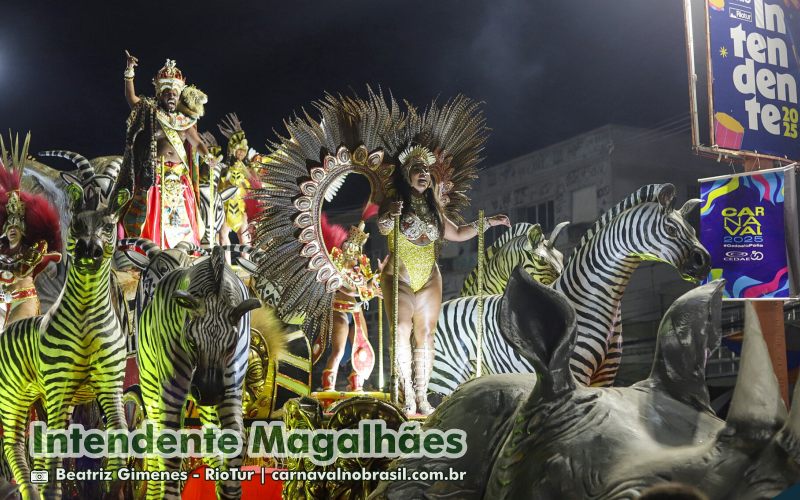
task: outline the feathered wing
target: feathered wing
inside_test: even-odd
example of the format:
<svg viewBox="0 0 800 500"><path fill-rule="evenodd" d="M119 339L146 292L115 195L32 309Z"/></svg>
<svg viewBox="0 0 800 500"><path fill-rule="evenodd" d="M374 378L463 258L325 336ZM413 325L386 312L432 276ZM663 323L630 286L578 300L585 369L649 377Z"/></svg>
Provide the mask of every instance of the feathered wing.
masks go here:
<svg viewBox="0 0 800 500"><path fill-rule="evenodd" d="M477 176L477 169L488 132L480 104L460 94L440 107L433 103L426 110L421 119L421 130L417 142L434 152L437 161L431 168L431 173L437 184L439 198L445 208L447 217L458 224L464 222L461 213L469 204L468 192Z"/></svg>
<svg viewBox="0 0 800 500"><path fill-rule="evenodd" d="M263 186L251 193L261 209L255 220L255 245L264 252L255 281L258 291L274 285L281 289L281 299L277 306L280 317L304 315L309 323L307 331L317 327L331 308L333 293L338 287L327 264L324 241L320 225L322 200L325 191L340 175L355 171L335 165L338 152L344 147L350 154L364 151L382 167L384 157L390 157L397 152L397 146L383 140L402 134L404 115L393 100L388 105L382 95L370 91L367 99L327 95L313 105L317 116L305 112L285 122L286 132L269 145L269 168L262 178ZM318 206L309 211L312 198ZM373 198L382 196L373 189ZM394 139L395 143L408 142Z"/></svg>

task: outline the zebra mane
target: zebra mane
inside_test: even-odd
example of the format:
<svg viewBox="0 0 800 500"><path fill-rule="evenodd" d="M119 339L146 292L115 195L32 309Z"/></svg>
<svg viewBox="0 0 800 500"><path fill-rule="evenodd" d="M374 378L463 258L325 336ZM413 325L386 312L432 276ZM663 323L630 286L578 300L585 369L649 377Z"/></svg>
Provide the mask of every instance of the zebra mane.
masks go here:
<svg viewBox="0 0 800 500"><path fill-rule="evenodd" d="M523 222L514 224L497 238L486 250L486 258L488 259L492 258L497 251L515 238L522 236L527 237L527 232L535 225L531 223Z"/></svg>
<svg viewBox="0 0 800 500"><path fill-rule="evenodd" d="M581 247L588 243L596 234L617 217L624 212L630 209L645 203L654 202L658 203L658 192L664 184L652 184L643 186L636 191L630 194L610 209L605 212L601 217L597 219L590 229L588 229L579 242L578 247Z"/></svg>

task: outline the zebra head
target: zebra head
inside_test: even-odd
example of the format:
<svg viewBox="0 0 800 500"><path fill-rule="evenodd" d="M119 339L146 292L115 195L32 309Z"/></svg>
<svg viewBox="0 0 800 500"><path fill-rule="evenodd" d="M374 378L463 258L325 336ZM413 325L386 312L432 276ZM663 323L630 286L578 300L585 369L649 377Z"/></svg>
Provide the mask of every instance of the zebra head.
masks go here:
<svg viewBox="0 0 800 500"><path fill-rule="evenodd" d="M177 290L171 295L178 305L188 311L183 331L183 343L186 349L193 354L196 364L190 392L199 405L215 405L221 401L225 393L224 376L230 364L237 361L237 346L243 350L243 354L246 363L247 342L242 343L242 336L249 335L249 317L245 318L248 312L261 306L259 299L247 298L245 286L225 262L223 249L215 246L211 256L195 264L189 271L189 286L187 290Z"/></svg>
<svg viewBox="0 0 800 500"><path fill-rule="evenodd" d="M695 231L688 220L688 216L699 203L699 199L688 200L680 209L674 209L675 195L675 186L670 184L644 186L634 196L638 200L616 215L612 232L615 248L608 251L621 251L628 255L645 260L664 262L675 267L685 280L698 281L706 277L710 269L710 255L697 238ZM601 219L598 224L606 222Z"/></svg>
<svg viewBox="0 0 800 500"><path fill-rule="evenodd" d="M528 251L523 266L528 273L538 281L546 285L552 284L562 273L564 268L564 257L562 252L555 248L555 244L563 229L570 222L561 222L552 231L549 238L545 239L539 225L535 224L528 232L528 238L524 248Z"/></svg>
<svg viewBox="0 0 800 500"><path fill-rule="evenodd" d="M90 161L83 156L75 152L60 150L39 152L40 156L60 157L70 160L75 166L74 170L60 172L60 178L68 185L76 185L82 188L85 202L90 205L101 204L109 204L112 193L119 174L122 162L122 157L113 157L102 166L100 172L96 172Z"/></svg>
<svg viewBox="0 0 800 500"><path fill-rule="evenodd" d="M66 151L49 151L39 154L43 156L57 156L69 159L76 165L78 170L62 174L62 178L67 184L66 190L73 215L68 229L67 244L67 252L72 259L75 267L82 273L97 273L105 263L108 268L116 248L117 230L117 223L122 210L131 197L128 189L121 189L114 180L102 175L96 175L88 160L80 154Z"/></svg>
<svg viewBox="0 0 800 500"><path fill-rule="evenodd" d="M190 254L208 255L206 250L192 243L184 241L178 243L174 248L163 250L155 243L145 238L127 238L119 241L118 248L136 268L140 270L140 278L137 286L136 297L136 307L137 313L141 313L154 295L156 284L169 272L175 269L188 267L191 263Z"/></svg>

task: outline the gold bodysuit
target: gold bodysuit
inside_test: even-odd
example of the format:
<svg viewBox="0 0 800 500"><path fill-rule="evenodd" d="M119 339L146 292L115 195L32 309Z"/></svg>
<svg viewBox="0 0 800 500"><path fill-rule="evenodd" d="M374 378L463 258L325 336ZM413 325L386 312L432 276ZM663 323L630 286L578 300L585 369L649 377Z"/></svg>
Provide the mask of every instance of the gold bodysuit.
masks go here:
<svg viewBox="0 0 800 500"><path fill-rule="evenodd" d="M227 224L231 230L237 233L244 228L245 217L246 213L246 207L244 199L251 186L247 176L247 166L241 161L237 161L234 165L230 166L224 180L221 190L231 186L237 187L237 193L230 199L225 202L225 212Z"/></svg>
<svg viewBox="0 0 800 500"><path fill-rule="evenodd" d="M412 207L414 211L403 215L400 222L401 233L397 253L398 259L405 267L408 273L412 291L416 293L427 284L436 263L436 253L435 242L440 238L439 229L435 221L434 215L423 198L419 197L412 197ZM384 215L378 223L382 233L387 234L390 253L395 253L394 242L393 217ZM426 242L421 244L415 243L419 241Z"/></svg>

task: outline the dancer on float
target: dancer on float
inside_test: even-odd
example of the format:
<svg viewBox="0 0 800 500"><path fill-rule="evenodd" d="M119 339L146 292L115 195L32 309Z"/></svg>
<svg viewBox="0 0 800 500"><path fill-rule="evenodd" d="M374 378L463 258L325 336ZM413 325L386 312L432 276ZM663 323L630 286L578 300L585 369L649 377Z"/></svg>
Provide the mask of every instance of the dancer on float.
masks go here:
<svg viewBox="0 0 800 500"><path fill-rule="evenodd" d="M171 248L182 240L200 244L202 218L198 215L199 185L198 167L193 158L193 148L197 150L209 164L217 163L201 140L196 124L204 112L204 105L207 101L206 95L193 86L186 86L185 78L172 60L168 60L153 80L156 90L156 99L136 95L134 83L135 68L139 60L126 52L127 66L124 74L126 99L132 110L127 122L126 144L122 169L133 188L133 198L123 217L123 226L128 236L148 238L164 248Z"/></svg>
<svg viewBox="0 0 800 500"><path fill-rule="evenodd" d="M251 241L245 198L249 189L256 183L255 174L250 168L251 161L248 156L250 152L247 140L240 121L235 113L229 113L222 123L218 125L220 131L228 140L226 161L228 166L222 173L220 190L230 187L237 187L237 193L230 199L224 202L225 216L226 222L231 231L236 233L240 244L250 245ZM228 243L228 235L224 235L223 240Z"/></svg>
<svg viewBox="0 0 800 500"><path fill-rule="evenodd" d="M363 254L363 247L370 235L364 231L364 221L357 226L352 225L343 242L334 246L330 252L332 260L338 271L343 277L343 284L336 292L333 303L333 320L331 344L331 351L322 374L322 391L335 391L338 368L344 354L346 343L349 338L352 346L351 364L353 369L348 377L347 391L362 391L364 383L369 377L374 367L375 353L369 341L366 321L362 310L372 298L380 297L379 273L374 273L368 257ZM325 345L315 342L314 346L315 350L323 350ZM323 229L328 224L323 217Z"/></svg>
<svg viewBox="0 0 800 500"><path fill-rule="evenodd" d="M46 267L49 262L59 262L62 258L60 252L62 244L58 212L43 196L19 190L22 172L27 156L27 138L21 154L15 150L9 155L0 139L0 218L2 229L0 236L0 298L5 304L5 311L3 329L11 322L40 314L40 304L34 283L35 276Z"/></svg>
<svg viewBox="0 0 800 500"><path fill-rule="evenodd" d="M430 170L437 161L436 156L424 146L416 145L405 149L399 156L402 181L395 182L399 198L388 203L378 221L379 230L388 237L390 255L381 277L381 284L386 300L388 317L393 317L392 277L397 271L399 278L398 303L397 348L396 356L399 380L404 400L404 411L408 414L418 413L428 415L434 410L426 398L434 354L434 335L442 300L442 279L436 262L439 242L444 241L462 242L478 236L478 221L458 226L447 218L436 195L436 191ZM503 214L484 218L484 228L501 225L510 226L509 218ZM394 219L400 217L400 236L397 250L393 246ZM393 261L395 251L399 259L399 269L394 270Z"/></svg>

